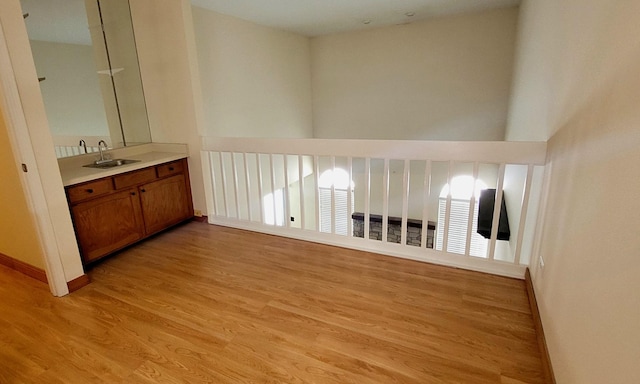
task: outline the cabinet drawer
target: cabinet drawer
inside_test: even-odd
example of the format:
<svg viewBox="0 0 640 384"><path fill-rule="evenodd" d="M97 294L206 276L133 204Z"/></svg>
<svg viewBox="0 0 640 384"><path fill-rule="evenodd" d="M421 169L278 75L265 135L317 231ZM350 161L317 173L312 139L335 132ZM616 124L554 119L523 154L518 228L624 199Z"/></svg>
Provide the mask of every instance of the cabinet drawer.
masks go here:
<svg viewBox="0 0 640 384"><path fill-rule="evenodd" d="M113 191L113 183L111 178L106 178L75 186L67 188L67 192L70 202L73 203L103 195Z"/></svg>
<svg viewBox="0 0 640 384"><path fill-rule="evenodd" d="M154 167L150 167L139 170L119 175L114 176L114 184L116 189L126 188L152 181L156 179L156 172Z"/></svg>
<svg viewBox="0 0 640 384"><path fill-rule="evenodd" d="M161 178L183 172L183 160L180 160L168 163L159 165L157 167L158 178Z"/></svg>

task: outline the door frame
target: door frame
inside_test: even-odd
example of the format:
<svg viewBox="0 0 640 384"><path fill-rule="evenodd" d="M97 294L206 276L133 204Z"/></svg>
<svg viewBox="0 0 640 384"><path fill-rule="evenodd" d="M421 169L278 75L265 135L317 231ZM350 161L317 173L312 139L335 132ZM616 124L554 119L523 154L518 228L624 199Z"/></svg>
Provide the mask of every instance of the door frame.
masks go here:
<svg viewBox="0 0 640 384"><path fill-rule="evenodd" d="M53 296L63 296L69 293L67 282L84 275L83 269L60 174L40 90L19 0L9 0L0 2L0 105L3 111L10 143L29 211L35 225L40 247L42 251L47 279ZM29 171L23 172L23 165Z"/></svg>

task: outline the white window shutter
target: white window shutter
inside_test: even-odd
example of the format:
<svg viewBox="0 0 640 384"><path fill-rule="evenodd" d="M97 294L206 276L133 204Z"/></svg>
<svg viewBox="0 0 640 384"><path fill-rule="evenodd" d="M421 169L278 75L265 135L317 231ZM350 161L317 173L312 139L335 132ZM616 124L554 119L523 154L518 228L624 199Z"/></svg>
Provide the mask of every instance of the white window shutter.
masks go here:
<svg viewBox="0 0 640 384"><path fill-rule="evenodd" d="M461 254L465 254L468 219L469 219L469 200L451 199L451 211L449 219L449 227L447 247L447 252ZM478 202L476 202L474 209L474 218L471 230L472 230L470 249L470 255L480 257L486 257L487 240L477 233ZM443 250L444 231L446 208L446 198L439 198L438 218L435 249L438 250Z"/></svg>
<svg viewBox="0 0 640 384"><path fill-rule="evenodd" d="M351 220L350 215L354 208L354 200L352 195L352 203L351 209L348 209L348 191L345 189L335 189L335 234L346 236L348 235L348 220ZM331 188L320 188L320 232L331 233L331 222L332 218L331 211Z"/></svg>

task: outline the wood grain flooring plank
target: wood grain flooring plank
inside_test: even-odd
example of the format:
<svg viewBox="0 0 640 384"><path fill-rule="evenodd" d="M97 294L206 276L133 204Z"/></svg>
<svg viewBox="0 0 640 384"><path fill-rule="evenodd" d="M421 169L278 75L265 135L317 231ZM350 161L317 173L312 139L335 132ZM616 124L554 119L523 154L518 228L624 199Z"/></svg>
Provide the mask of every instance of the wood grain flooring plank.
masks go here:
<svg viewBox="0 0 640 384"><path fill-rule="evenodd" d="M93 283L64 298L53 298L45 285L0 266L0 382L5 383L332 383L383 384L398 383L544 384L544 380L533 322L523 281L267 235L193 222L169 230L104 260L87 271Z"/></svg>

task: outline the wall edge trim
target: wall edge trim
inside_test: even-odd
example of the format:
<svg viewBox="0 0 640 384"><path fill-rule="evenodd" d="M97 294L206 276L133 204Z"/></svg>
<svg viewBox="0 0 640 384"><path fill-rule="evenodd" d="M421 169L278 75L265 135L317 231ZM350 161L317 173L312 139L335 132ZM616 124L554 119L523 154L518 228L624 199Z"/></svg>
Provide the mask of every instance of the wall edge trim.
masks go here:
<svg viewBox="0 0 640 384"><path fill-rule="evenodd" d="M14 270L44 283L48 284L46 273L43 269L36 267L24 262L11 257L0 252L0 265L3 265Z"/></svg>
<svg viewBox="0 0 640 384"><path fill-rule="evenodd" d="M529 268L526 268L525 275L525 281L528 298L534 323L536 332L536 337L540 351L545 381L550 384L556 384L556 382L552 366L550 356L545 337L541 318L536 298L532 280Z"/></svg>
<svg viewBox="0 0 640 384"><path fill-rule="evenodd" d="M89 275L85 274L84 274L80 276L66 283L70 294L71 293L74 292L87 285L91 282Z"/></svg>

